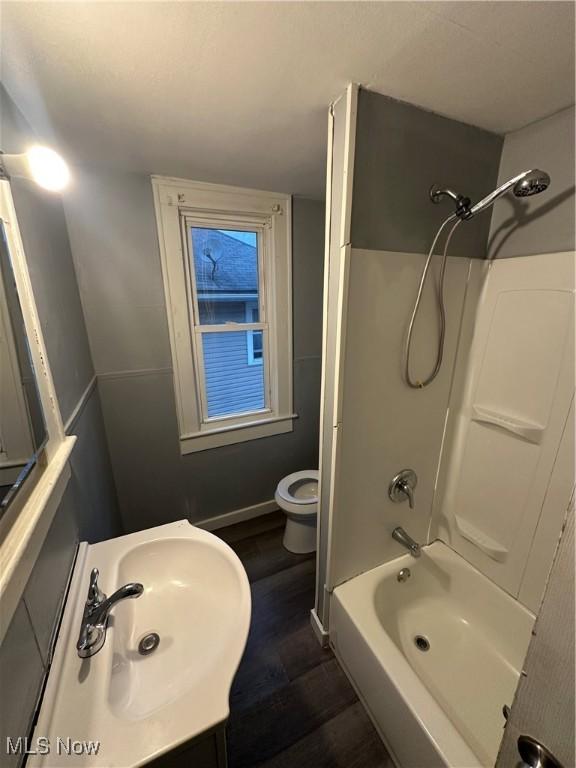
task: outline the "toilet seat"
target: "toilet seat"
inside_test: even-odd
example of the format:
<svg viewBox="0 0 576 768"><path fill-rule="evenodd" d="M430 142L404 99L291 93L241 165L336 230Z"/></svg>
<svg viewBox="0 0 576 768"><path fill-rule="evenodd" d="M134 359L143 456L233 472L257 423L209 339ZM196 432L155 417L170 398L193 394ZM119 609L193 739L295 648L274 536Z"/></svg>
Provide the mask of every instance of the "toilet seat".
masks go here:
<svg viewBox="0 0 576 768"><path fill-rule="evenodd" d="M278 484L275 494L275 500L279 507L286 515L286 526L283 539L283 545L290 552L301 554L315 552L317 543L316 526L318 506L318 488L319 474L318 470L305 470L293 473L283 478Z"/></svg>
<svg viewBox="0 0 576 768"><path fill-rule="evenodd" d="M305 470L290 474L282 479L278 485L277 490L278 496L291 507L301 508L293 511L299 511L304 514L310 514L311 510L305 508L311 505L316 505L318 501L317 485L319 476L318 470ZM304 488L303 495L297 495L297 490L306 484L306 482L316 485L316 491L313 495L309 495Z"/></svg>

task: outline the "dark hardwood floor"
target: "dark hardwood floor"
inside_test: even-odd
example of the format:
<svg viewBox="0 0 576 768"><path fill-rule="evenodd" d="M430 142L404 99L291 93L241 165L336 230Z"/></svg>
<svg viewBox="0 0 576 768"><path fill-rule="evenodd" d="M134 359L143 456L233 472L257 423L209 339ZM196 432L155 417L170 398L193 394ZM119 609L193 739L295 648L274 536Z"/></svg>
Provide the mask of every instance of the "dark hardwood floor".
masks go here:
<svg viewBox="0 0 576 768"><path fill-rule="evenodd" d="M321 649L310 626L308 613L314 604L315 555L292 555L281 546L285 518L280 512L215 532L237 552L247 571L252 589L252 622L246 650L231 692L231 712L227 730L229 768L392 768L392 762L351 686L330 650Z"/></svg>

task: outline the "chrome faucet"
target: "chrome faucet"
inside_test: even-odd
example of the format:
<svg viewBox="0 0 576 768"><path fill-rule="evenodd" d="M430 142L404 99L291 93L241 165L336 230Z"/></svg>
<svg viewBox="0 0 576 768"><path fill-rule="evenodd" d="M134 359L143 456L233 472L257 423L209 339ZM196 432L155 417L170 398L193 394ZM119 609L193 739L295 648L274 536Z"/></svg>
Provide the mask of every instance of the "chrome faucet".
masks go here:
<svg viewBox="0 0 576 768"><path fill-rule="evenodd" d="M137 583L129 583L121 587L108 598L98 587L99 570L94 568L91 573L87 599L84 609L80 632L76 648L80 658L87 658L96 654L103 646L105 641L109 615L115 604L124 599L140 597L144 590L143 584Z"/></svg>
<svg viewBox="0 0 576 768"><path fill-rule="evenodd" d="M408 499L410 509L414 509L414 493L417 483L417 477L415 472L410 469L404 469L395 476L390 483L388 491L389 497L393 502L398 503Z"/></svg>
<svg viewBox="0 0 576 768"><path fill-rule="evenodd" d="M399 543L407 549L413 557L417 558L421 556L421 548L419 544L410 537L402 527L396 527L392 533L392 537Z"/></svg>

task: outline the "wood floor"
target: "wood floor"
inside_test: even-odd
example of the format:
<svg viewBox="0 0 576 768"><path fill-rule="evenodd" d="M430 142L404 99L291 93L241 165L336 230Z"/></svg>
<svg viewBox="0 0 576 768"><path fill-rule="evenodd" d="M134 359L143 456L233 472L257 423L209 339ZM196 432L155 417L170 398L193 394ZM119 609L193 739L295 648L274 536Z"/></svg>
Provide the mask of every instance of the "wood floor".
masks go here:
<svg viewBox="0 0 576 768"><path fill-rule="evenodd" d="M314 603L315 557L294 555L282 548L282 536L285 519L279 512L215 532L236 551L245 566L251 583L253 607L251 628L246 650L231 692L231 713L227 731L229 768L392 768L392 762L353 690L330 650L322 650L309 624L309 612Z"/></svg>

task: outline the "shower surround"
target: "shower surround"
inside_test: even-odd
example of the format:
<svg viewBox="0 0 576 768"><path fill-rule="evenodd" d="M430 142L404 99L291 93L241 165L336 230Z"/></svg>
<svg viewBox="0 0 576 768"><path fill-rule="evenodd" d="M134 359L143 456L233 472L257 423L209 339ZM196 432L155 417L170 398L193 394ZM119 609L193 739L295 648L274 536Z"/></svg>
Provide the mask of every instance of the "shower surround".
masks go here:
<svg viewBox="0 0 576 768"><path fill-rule="evenodd" d="M490 211L459 227L449 251L445 291L447 321L444 360L437 379L426 389L410 389L403 379L402 350L421 270L441 216L427 195L432 183L463 189L475 202L497 187L502 138L353 87L335 106L330 187L332 228L329 243L324 372L319 568L316 615L391 753L402 768L444 765L456 767L495 764L505 721L502 708L512 701L571 494L574 448L572 439L574 274L574 252L561 247L532 255L490 262L484 258L496 242L489 239ZM415 329L411 363L416 373L433 370L439 329L434 286L438 284L440 257L435 257ZM387 498L388 482L405 466L418 474L414 511ZM421 559L410 558L391 536L398 525L423 546ZM529 167L546 167L553 181L561 175L548 155L522 159L518 172ZM410 568L411 577L400 583L395 578L402 568ZM429 651L415 646L415 636L422 635ZM504 167L503 183L516 170ZM522 202L523 214L535 204ZM495 204L506 208L507 198Z"/></svg>

